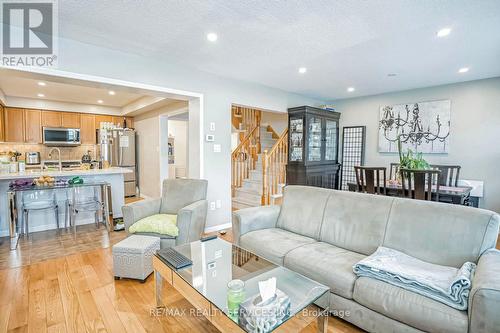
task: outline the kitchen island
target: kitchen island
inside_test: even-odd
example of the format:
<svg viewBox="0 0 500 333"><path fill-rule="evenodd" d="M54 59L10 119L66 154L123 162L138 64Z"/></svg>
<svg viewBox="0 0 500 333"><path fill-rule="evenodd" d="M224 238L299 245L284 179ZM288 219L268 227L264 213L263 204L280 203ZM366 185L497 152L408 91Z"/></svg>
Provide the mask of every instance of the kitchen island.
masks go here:
<svg viewBox="0 0 500 333"><path fill-rule="evenodd" d="M59 179L70 179L77 176L88 182L106 182L111 186L112 208L113 217L122 217L121 207L124 205L124 174L134 172L126 168L111 167L106 169L49 171L35 170L17 173L0 174L0 237L9 236L9 214L7 193L11 182L18 179L33 179L42 176L50 176ZM34 211L30 217L30 232L42 231L56 228L56 221L51 211ZM59 209L59 220L63 222L66 219L64 206L67 199L67 192L63 189L54 189L59 205L63 209ZM77 217L76 225L94 223L94 219L93 214L86 213ZM17 206L21 207L20 196L17 200Z"/></svg>

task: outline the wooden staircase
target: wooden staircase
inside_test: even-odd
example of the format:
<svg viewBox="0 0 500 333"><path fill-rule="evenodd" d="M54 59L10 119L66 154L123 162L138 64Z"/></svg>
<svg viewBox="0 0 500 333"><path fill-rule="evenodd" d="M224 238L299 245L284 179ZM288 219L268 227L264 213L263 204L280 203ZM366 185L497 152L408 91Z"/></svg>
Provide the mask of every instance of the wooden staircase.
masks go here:
<svg viewBox="0 0 500 333"><path fill-rule="evenodd" d="M281 196L282 188L286 182L286 166L288 150L288 131L287 129L279 136L270 125L260 125L260 114L253 112L254 121L248 115L248 111L244 110L240 110L242 114L240 119L244 119L246 124L250 124L251 129L240 132L242 138L240 143L236 149L232 153L232 206L233 210L271 204L275 198ZM238 124L238 120L233 120L233 125Z"/></svg>

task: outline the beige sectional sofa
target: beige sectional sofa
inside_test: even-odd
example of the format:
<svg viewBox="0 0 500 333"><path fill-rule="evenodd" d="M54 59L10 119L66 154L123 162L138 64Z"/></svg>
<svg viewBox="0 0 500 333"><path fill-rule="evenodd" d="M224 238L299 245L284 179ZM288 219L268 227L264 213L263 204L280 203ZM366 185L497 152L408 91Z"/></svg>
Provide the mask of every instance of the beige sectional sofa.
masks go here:
<svg viewBox="0 0 500 333"><path fill-rule="evenodd" d="M454 205L332 190L302 186L286 186L282 206L267 206L244 209L234 212L233 225L234 239L240 246L331 287L330 308L331 312L347 311L344 319L367 331L384 333L397 332L452 332L489 333L500 332L500 251L486 251L495 247L498 235L500 216L491 211ZM460 311L426 297L371 278L357 278L352 269L353 264L373 253L381 245L398 250L417 258L435 264L459 267L468 260L478 264L472 286L468 311Z"/></svg>

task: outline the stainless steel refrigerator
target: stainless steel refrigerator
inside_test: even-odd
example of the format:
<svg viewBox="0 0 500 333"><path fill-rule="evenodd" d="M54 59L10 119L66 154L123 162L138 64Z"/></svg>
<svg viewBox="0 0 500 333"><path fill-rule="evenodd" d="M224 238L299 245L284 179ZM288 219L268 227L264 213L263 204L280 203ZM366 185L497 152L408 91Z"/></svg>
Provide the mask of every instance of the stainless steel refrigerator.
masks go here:
<svg viewBox="0 0 500 333"><path fill-rule="evenodd" d="M98 135L100 146L100 153L103 163L107 162L111 166L131 169L132 173L128 173L124 174L124 188L126 197L135 196L136 194L137 181L136 176L136 134L134 130L130 129L115 129L111 130L99 130Z"/></svg>

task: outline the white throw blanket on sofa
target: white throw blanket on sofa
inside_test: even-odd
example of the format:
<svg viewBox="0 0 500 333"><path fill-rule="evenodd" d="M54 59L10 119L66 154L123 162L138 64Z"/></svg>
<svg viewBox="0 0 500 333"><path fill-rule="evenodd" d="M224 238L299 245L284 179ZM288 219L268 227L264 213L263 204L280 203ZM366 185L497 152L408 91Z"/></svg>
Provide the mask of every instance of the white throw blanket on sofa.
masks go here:
<svg viewBox="0 0 500 333"><path fill-rule="evenodd" d="M471 262L467 262L459 269L452 267L438 265L425 262L407 255L399 251L384 247L379 247L373 254L362 260L353 266L354 273L358 276L364 276L374 278L414 292L428 297L460 310L466 310L468 305L468 300L472 279L476 265Z"/></svg>

